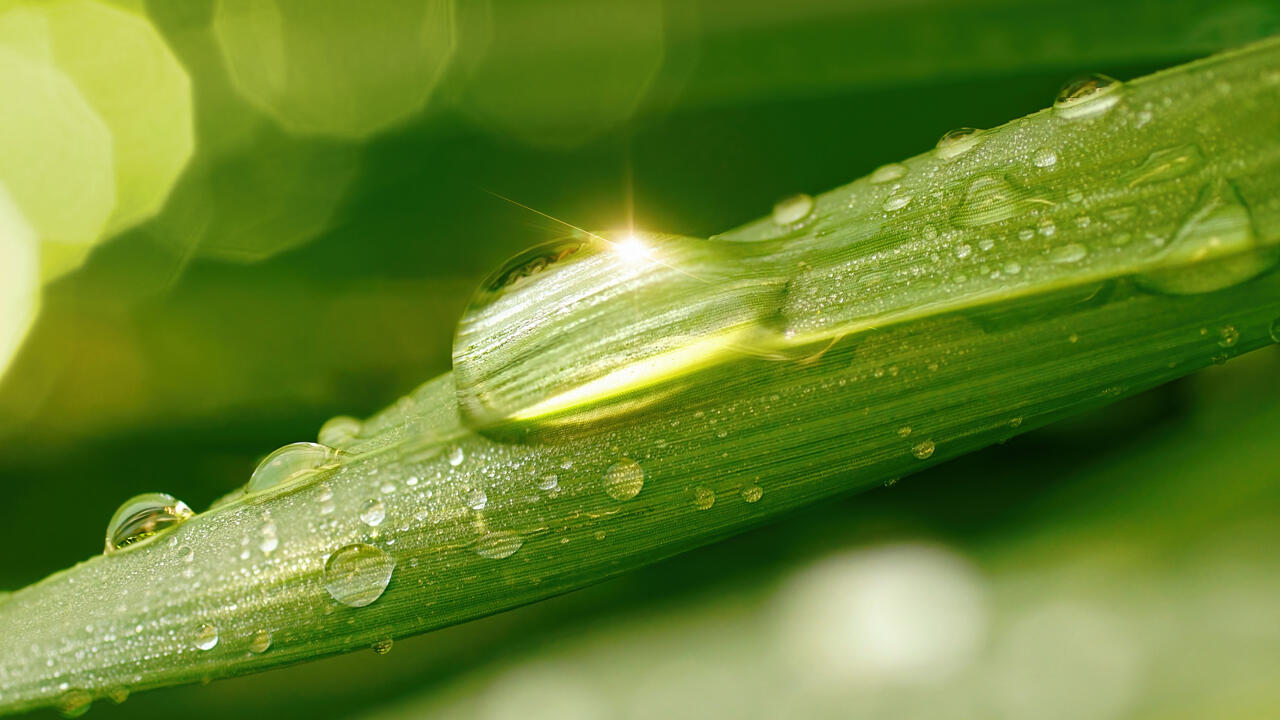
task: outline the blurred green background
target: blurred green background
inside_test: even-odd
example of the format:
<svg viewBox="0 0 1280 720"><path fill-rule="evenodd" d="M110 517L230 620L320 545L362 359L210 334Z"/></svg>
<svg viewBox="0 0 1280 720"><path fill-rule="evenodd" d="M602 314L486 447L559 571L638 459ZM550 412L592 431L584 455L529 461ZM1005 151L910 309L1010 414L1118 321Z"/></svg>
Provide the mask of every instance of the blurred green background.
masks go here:
<svg viewBox="0 0 1280 720"><path fill-rule="evenodd" d="M0 505L0 589L15 589L99 551L106 521L120 500L147 489L176 493L198 510L245 480L260 456L285 443L310 438L332 414L367 415L448 366L453 327L476 283L510 255L562 232L553 222L495 197L495 192L585 228L624 226L704 237L757 217L785 194L822 191L926 148L953 126L988 127L1044 107L1067 78L1096 70L1125 79L1280 32L1280 4L1266 0L1065 1L671 0L379 0L0 0L0 481L10 497ZM977 455L566 597L400 643L386 658L363 653L224 682L141 694L117 708L99 702L94 717L146 714L423 717L1261 717L1280 704L1280 575L1273 549L1279 539L1280 354L1272 348L1085 418L1036 432Z"/></svg>

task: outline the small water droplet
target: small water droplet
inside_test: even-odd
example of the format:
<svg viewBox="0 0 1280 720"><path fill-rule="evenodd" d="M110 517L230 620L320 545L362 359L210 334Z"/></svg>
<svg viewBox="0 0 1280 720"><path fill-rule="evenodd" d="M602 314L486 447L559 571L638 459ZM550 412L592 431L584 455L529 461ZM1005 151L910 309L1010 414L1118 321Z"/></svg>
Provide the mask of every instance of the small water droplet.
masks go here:
<svg viewBox="0 0 1280 720"><path fill-rule="evenodd" d="M379 492L385 495L394 494L397 490L397 486L392 481L384 481L379 487Z"/></svg>
<svg viewBox="0 0 1280 720"><path fill-rule="evenodd" d="M1058 94L1054 103L1054 110L1060 117L1074 119L1096 116L1105 112L1114 106L1122 95L1123 83L1104 75L1094 74L1077 79L1064 86Z"/></svg>
<svg viewBox="0 0 1280 720"><path fill-rule="evenodd" d="M391 651L393 647L393 640L390 638L375 641L371 646L371 648L376 655L385 655Z"/></svg>
<svg viewBox="0 0 1280 720"><path fill-rule="evenodd" d="M1235 346L1239 340L1241 334L1234 326L1228 325L1220 328L1219 337L1218 345L1224 348L1229 348Z"/></svg>
<svg viewBox="0 0 1280 720"><path fill-rule="evenodd" d="M477 488L468 493L466 501L468 507L475 511L480 511L485 509L488 504L488 498L487 494L483 489Z"/></svg>
<svg viewBox="0 0 1280 720"><path fill-rule="evenodd" d="M1273 321L1269 329L1270 336L1273 342L1280 343L1280 318Z"/></svg>
<svg viewBox="0 0 1280 720"><path fill-rule="evenodd" d="M204 651L212 650L218 643L219 639L219 633L217 627L211 624L206 623L199 626L196 631L193 642L195 648Z"/></svg>
<svg viewBox="0 0 1280 720"><path fill-rule="evenodd" d="M1010 428L1018 428L1023 424L1023 419L1020 415L1010 419L1009 424Z"/></svg>
<svg viewBox="0 0 1280 720"><path fill-rule="evenodd" d="M869 182L872 184L881 184L894 181L903 178L908 172L908 168L904 165L900 163L889 163L878 168L869 175Z"/></svg>
<svg viewBox="0 0 1280 720"><path fill-rule="evenodd" d="M91 706L93 697L86 691L78 688L65 690L58 698L55 705L58 712L65 718L77 718L87 713Z"/></svg>
<svg viewBox="0 0 1280 720"><path fill-rule="evenodd" d="M539 479L537 485L540 490L549 491L554 491L558 489L558 476L555 474L548 474Z"/></svg>
<svg viewBox="0 0 1280 720"><path fill-rule="evenodd" d="M1077 243L1072 243L1054 248L1049 253L1049 260L1054 263L1072 263L1081 261L1088 255L1088 251L1086 247Z"/></svg>
<svg viewBox="0 0 1280 720"><path fill-rule="evenodd" d="M913 446L912 452L915 457L921 460L929 459L934 454L935 448L935 443L931 440L925 440Z"/></svg>
<svg viewBox="0 0 1280 720"><path fill-rule="evenodd" d="M272 644L272 636L270 632L264 629L255 633L250 640L249 647L250 652L257 654L261 654L269 650Z"/></svg>
<svg viewBox="0 0 1280 720"><path fill-rule="evenodd" d="M704 486L699 486L694 489L694 504L697 509L702 510L708 510L714 506L716 499L716 495L713 490Z"/></svg>
<svg viewBox="0 0 1280 720"><path fill-rule="evenodd" d="M616 500L623 501L632 499L640 493L644 485L645 473L641 465L629 457L623 457L608 468L604 476L604 486L607 493Z"/></svg>
<svg viewBox="0 0 1280 720"><path fill-rule="evenodd" d="M1050 168L1057 164L1058 158L1056 151L1051 148L1046 147L1042 147L1033 152L1032 159L1033 163L1036 167L1043 168Z"/></svg>
<svg viewBox="0 0 1280 720"><path fill-rule="evenodd" d="M899 482L899 478L889 478L883 481L883 487L891 487L895 485Z"/></svg>
<svg viewBox="0 0 1280 720"><path fill-rule="evenodd" d="M479 538L476 547L476 553L482 557L490 559L504 559L513 555L522 547L524 540L518 533L507 531L496 531L486 533Z"/></svg>
<svg viewBox="0 0 1280 720"><path fill-rule="evenodd" d="M176 548L175 553L176 557L181 561L185 563L189 563L193 561L194 556L194 552L192 548L185 545L183 545Z"/></svg>
<svg viewBox="0 0 1280 720"><path fill-rule="evenodd" d="M962 243L955 248L955 253L957 258L962 260L968 258L972 253L972 246L966 243Z"/></svg>
<svg viewBox="0 0 1280 720"><path fill-rule="evenodd" d="M898 436L904 438L909 436L912 432L912 428L909 426L901 426L897 432Z"/></svg>
<svg viewBox="0 0 1280 720"><path fill-rule="evenodd" d="M905 207L911 203L913 195L905 193L891 195L883 202L883 209L888 212L896 211Z"/></svg>
<svg viewBox="0 0 1280 720"><path fill-rule="evenodd" d="M361 507L359 515L362 522L371 527L375 527L381 524L386 516L386 509L384 503L378 499L368 499Z"/></svg>
<svg viewBox="0 0 1280 720"><path fill-rule="evenodd" d="M455 444L449 447L447 454L447 461L451 466L456 467L462 464L465 459L465 453L463 449Z"/></svg>
<svg viewBox="0 0 1280 720"><path fill-rule="evenodd" d="M252 474L246 489L248 493L260 492L284 483L299 479L316 471L335 465L343 453L328 446L309 442L299 442L284 446L274 451L261 461Z"/></svg>
<svg viewBox="0 0 1280 720"><path fill-rule="evenodd" d="M362 429L362 423L354 417L340 415L329 419L320 428L317 439L320 444L332 447L343 447L348 445L358 436Z"/></svg>
<svg viewBox="0 0 1280 720"><path fill-rule="evenodd" d="M953 160L968 152L980 142L982 132L974 128L962 127L947 132L938 141L936 147L936 153L939 158L945 161Z"/></svg>
<svg viewBox="0 0 1280 720"><path fill-rule="evenodd" d="M396 566L395 560L381 549L366 544L358 543L342 547L330 556L325 568L324 583L329 594L335 601L350 607L364 607L376 601L386 590Z"/></svg>
<svg viewBox="0 0 1280 720"><path fill-rule="evenodd" d="M1038 226L1038 232L1045 237L1051 237L1056 234L1057 227L1053 220L1049 218L1045 218Z"/></svg>
<svg viewBox="0 0 1280 720"><path fill-rule="evenodd" d="M129 499L119 507L108 523L105 539L105 553L110 554L126 547L139 544L159 534L184 522L194 514L186 504L165 493L144 493Z"/></svg>
<svg viewBox="0 0 1280 720"><path fill-rule="evenodd" d="M789 226L800 222L808 218L813 211L815 204L811 196L802 193L787 197L775 204L772 214L773 221L778 225Z"/></svg>
<svg viewBox="0 0 1280 720"><path fill-rule="evenodd" d="M744 501L748 503L754 503L760 500L763 494L763 489L755 483L745 486L741 492L741 496Z"/></svg>

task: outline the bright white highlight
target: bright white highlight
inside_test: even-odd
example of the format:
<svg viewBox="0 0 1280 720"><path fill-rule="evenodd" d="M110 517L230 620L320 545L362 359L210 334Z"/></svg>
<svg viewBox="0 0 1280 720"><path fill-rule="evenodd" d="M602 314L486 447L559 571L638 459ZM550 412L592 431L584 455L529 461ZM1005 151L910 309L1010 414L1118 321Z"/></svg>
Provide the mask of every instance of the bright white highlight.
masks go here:
<svg viewBox="0 0 1280 720"><path fill-rule="evenodd" d="M624 261L630 263L652 260L652 249L636 235L630 234L612 245L613 252Z"/></svg>

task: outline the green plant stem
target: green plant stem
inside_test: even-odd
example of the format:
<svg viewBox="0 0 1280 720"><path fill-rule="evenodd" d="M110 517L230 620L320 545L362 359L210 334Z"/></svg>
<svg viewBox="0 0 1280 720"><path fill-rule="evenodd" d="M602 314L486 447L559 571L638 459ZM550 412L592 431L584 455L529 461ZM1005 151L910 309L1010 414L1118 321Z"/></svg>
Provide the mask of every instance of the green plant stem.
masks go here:
<svg viewBox="0 0 1280 720"><path fill-rule="evenodd" d="M791 509L869 487L1270 343L1280 314L1280 275L1271 271L1280 231L1280 42L1270 41L1129 83L1108 111L1080 119L1047 110L981 135L969 152L946 160L934 151L909 160L900 180L875 184L866 178L820 197L808 219L788 226L763 220L710 242L669 245L704 277L713 270L730 281L687 282L667 264L633 276L625 290L690 307L748 291L755 325L747 344L668 372L661 383L596 394L563 425L554 417L476 433L460 416L454 376L439 377L369 421L346 449L350 459L334 470L231 502L132 549L89 560L0 600L0 710L10 712L56 703L73 712L91 697L263 670L454 624L562 593L768 521ZM671 315L686 326L609 325L566 330L547 312L554 284L594 287L585 261L521 290L524 311L511 321L551 340L616 331L616 342L573 344L525 362L531 398L566 380L565 365L589 372L600 354L640 353L655 336L706 338L712 329L692 315ZM396 562L386 592L364 608L340 604L326 588L326 559L352 542L376 546ZM643 469L643 488L629 500L616 497L616 464L626 458ZM482 342L459 370L504 362ZM1058 154L1049 169L1033 161L1044 147ZM634 295L613 297L603 308L633 307ZM386 516L375 524L365 510L376 500ZM272 638L265 653L250 649L261 632ZM268 523L279 543L263 543Z"/></svg>

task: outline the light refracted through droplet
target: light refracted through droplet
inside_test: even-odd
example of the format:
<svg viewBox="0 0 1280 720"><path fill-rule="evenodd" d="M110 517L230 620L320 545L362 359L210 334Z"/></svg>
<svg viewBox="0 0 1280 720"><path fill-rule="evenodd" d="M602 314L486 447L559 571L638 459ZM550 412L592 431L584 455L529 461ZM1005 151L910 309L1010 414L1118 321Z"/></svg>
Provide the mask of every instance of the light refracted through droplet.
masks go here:
<svg viewBox="0 0 1280 720"><path fill-rule="evenodd" d="M716 493L710 488L703 486L699 486L694 489L694 504L697 509L702 510L709 510L715 505L716 499Z"/></svg>
<svg viewBox="0 0 1280 720"><path fill-rule="evenodd" d="M1061 118L1078 119L1100 115L1115 106L1123 94L1123 83L1104 75L1094 74L1077 79L1069 83L1060 90L1054 102L1054 110Z"/></svg>
<svg viewBox="0 0 1280 720"><path fill-rule="evenodd" d="M299 479L315 471L334 466L338 463L343 452L319 443L299 442L284 446L274 451L261 461L253 472L245 491L251 493L259 492L281 484Z"/></svg>
<svg viewBox="0 0 1280 720"><path fill-rule="evenodd" d="M109 554L146 541L167 530L183 523L194 514L186 504L165 493L146 493L131 498L120 506L109 522L106 533L104 553Z"/></svg>
<svg viewBox="0 0 1280 720"><path fill-rule="evenodd" d="M935 443L931 440L925 440L913 446L912 453L918 459L925 460L931 457L934 453L936 448Z"/></svg>
<svg viewBox="0 0 1280 720"><path fill-rule="evenodd" d="M977 227L1010 219L1020 214L1023 195L1018 191L1005 179L994 175L985 175L974 179L967 190L964 202L956 214L954 220L956 224L965 227Z"/></svg>
<svg viewBox="0 0 1280 720"><path fill-rule="evenodd" d="M608 468L604 476L604 486L608 495L614 499L620 501L630 500L638 495L643 488L645 479L645 472L642 466L634 460L628 457L623 457Z"/></svg>
<svg viewBox="0 0 1280 720"><path fill-rule="evenodd" d="M382 596L390 581L396 566L395 559L379 548L364 543L357 543L342 547L332 554L326 564L324 575L324 585L330 596L336 601L344 605L357 608L368 606Z"/></svg>

